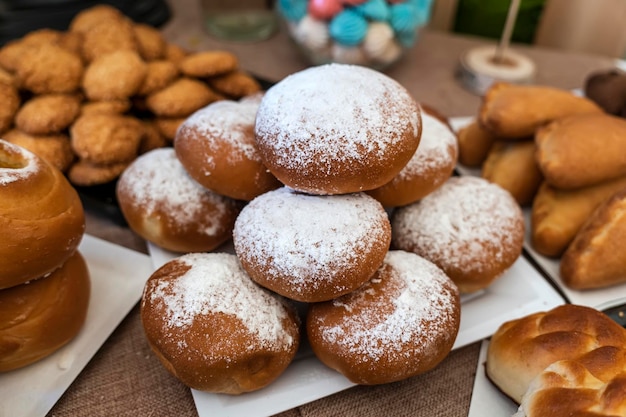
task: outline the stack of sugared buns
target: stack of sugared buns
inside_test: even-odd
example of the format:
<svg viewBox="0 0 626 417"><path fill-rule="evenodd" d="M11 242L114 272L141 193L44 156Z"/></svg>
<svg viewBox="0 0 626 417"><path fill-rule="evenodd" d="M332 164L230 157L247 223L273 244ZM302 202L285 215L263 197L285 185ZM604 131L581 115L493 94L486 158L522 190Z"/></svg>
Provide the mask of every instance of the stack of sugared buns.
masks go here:
<svg viewBox="0 0 626 417"><path fill-rule="evenodd" d="M488 348L485 371L491 382L520 406L516 417L569 416L626 416L626 330L603 313L592 308L578 305L566 304L548 311L534 313L502 324L492 337Z"/></svg>
<svg viewBox="0 0 626 417"><path fill-rule="evenodd" d="M201 390L234 394L261 389L280 375L293 359L303 331L314 353L321 361L357 384L380 384L404 379L432 369L448 355L456 339L460 321L460 292L482 289L507 270L520 254L524 228L520 208L508 192L481 179L451 177L457 160L457 139L445 119L434 110L417 103L403 86L380 72L360 66L328 64L293 73L264 93L238 100L213 103L190 116L181 124L166 162L153 151L138 158L120 178L117 197L124 212L137 208L128 218L130 227L150 241L155 232L178 231L180 242L191 228L208 235L224 224L231 232L234 253L187 253L167 263L149 278L142 298L141 313L147 339L165 367L187 385ZM191 193L172 186L173 177L184 178L185 189L241 203L234 220L222 223L213 215L204 223L191 219L202 210ZM150 169L133 167L147 159L155 159ZM305 307L306 313L294 314L294 305ZM175 164L176 170L163 169Z"/></svg>
<svg viewBox="0 0 626 417"><path fill-rule="evenodd" d="M2 234L0 241L0 354L0 373L26 366L55 352L75 337L85 322L90 295L90 278L86 263L78 249L85 227L83 207L76 192L60 171L29 151L0 139L0 227Z"/></svg>
<svg viewBox="0 0 626 417"><path fill-rule="evenodd" d="M621 242L626 234L626 219L623 214L626 203L626 119L609 114L589 98L578 96L569 91L542 86L517 86L497 83L485 95L477 119L459 132L460 162L465 165L482 168L482 178L498 184L512 193L520 204L531 206L531 245L539 254L560 260L561 278L571 288L581 290L604 287L626 281L626 258L619 255Z"/></svg>
<svg viewBox="0 0 626 417"><path fill-rule="evenodd" d="M0 47L0 94L3 104L0 114L0 134L8 141L24 147L50 162L66 174L73 185L86 187L108 183L116 179L137 156L151 149L170 146L178 127L191 113L213 102L228 98L238 98L261 90L259 82L240 69L237 55L223 50L188 51L165 39L159 30L146 24L135 22L111 5L99 4L81 11L69 22L68 30L37 29Z"/></svg>

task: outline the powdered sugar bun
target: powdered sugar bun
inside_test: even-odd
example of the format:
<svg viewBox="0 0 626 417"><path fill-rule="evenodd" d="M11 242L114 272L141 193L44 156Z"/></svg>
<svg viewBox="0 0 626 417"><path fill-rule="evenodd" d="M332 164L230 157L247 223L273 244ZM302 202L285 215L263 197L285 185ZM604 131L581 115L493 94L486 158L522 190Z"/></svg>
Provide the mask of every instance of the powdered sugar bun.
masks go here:
<svg viewBox="0 0 626 417"><path fill-rule="evenodd" d="M60 171L41 158L23 148L0 139L0 228L2 236L0 240L0 289L15 286L51 273L72 256L80 243L85 229L85 220L83 206L77 193Z"/></svg>
<svg viewBox="0 0 626 417"><path fill-rule="evenodd" d="M421 199L439 187L451 176L457 161L458 149L456 136L449 126L431 111L423 106L422 117L422 133L418 149L404 168L388 183L374 190L367 192L387 207L405 206Z"/></svg>
<svg viewBox="0 0 626 417"><path fill-rule="evenodd" d="M257 390L267 385L280 375L292 360L299 346L299 321L295 312L276 296L254 284L241 267L235 255L223 253L186 254L169 262L153 273L146 283L141 302L141 319L149 344L163 364L173 375L190 387L204 391L235 394Z"/></svg>
<svg viewBox="0 0 626 417"><path fill-rule="evenodd" d="M236 199L248 201L265 192L280 187L280 183L267 169L262 162L256 144L254 133L254 127L259 101L249 100L239 102L227 100L222 100L211 104L197 111L186 119L177 131L174 143L177 156L189 175L205 187L219 194Z"/></svg>
<svg viewBox="0 0 626 417"><path fill-rule="evenodd" d="M462 293L474 292L487 286L512 265L521 253L524 233L524 223L520 207L509 193L497 185L476 177L452 177L439 188L416 203L400 208L395 212L392 220L393 244L396 248L414 252L433 262L445 271L459 287Z"/></svg>
<svg viewBox="0 0 626 417"><path fill-rule="evenodd" d="M267 91L258 110L255 129L258 147L265 164L280 181L294 189L315 194L340 194L374 189L391 180L408 162L417 148L421 132L420 108L405 88L386 75L364 67L339 64L329 64L310 68L288 76Z"/></svg>
<svg viewBox="0 0 626 417"><path fill-rule="evenodd" d="M119 178L116 191L120 208L130 228L143 238L163 248L177 252L197 252L213 250L230 238L235 219L241 208L240 202L207 190L190 177L176 157L174 148L159 148L144 154L137 158L124 172Z"/></svg>
<svg viewBox="0 0 626 417"><path fill-rule="evenodd" d="M380 203L364 193L332 196L319 196L300 193L284 187L257 197L244 208L236 221L233 233L234 248L244 268L253 280L263 286L291 299L306 302L315 302L328 300L355 290L370 278L381 264L387 251L391 238L391 230L387 215Z"/></svg>
<svg viewBox="0 0 626 417"><path fill-rule="evenodd" d="M451 350L457 335L460 321L460 302L458 289L439 267L415 254L402 251L389 251L383 264L372 279L362 287L351 293L334 300L310 305L306 322L308 339L315 354L323 363L345 375L350 380L358 384L380 384L397 381L428 371L441 362Z"/></svg>

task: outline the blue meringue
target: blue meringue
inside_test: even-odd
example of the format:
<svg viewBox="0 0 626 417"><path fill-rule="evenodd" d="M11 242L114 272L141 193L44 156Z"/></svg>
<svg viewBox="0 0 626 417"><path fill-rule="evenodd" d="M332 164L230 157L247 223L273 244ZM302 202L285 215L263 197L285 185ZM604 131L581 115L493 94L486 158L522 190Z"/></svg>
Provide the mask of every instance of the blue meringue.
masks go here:
<svg viewBox="0 0 626 417"><path fill-rule="evenodd" d="M390 15L390 11L388 6L385 0L369 0L353 7L353 10L361 14L366 18L373 21L384 21L388 19Z"/></svg>
<svg viewBox="0 0 626 417"><path fill-rule="evenodd" d="M337 42L345 46L354 46L360 44L364 38L367 32L368 24L367 20L360 14L350 9L345 9L334 17L330 22L329 27L329 32L332 38Z"/></svg>
<svg viewBox="0 0 626 417"><path fill-rule="evenodd" d="M417 13L416 8L411 4L407 2L392 5L390 8L390 24L396 33L414 32L418 25L416 17Z"/></svg>
<svg viewBox="0 0 626 417"><path fill-rule="evenodd" d="M278 0L278 10L288 21L297 21L301 20L307 13L308 0Z"/></svg>

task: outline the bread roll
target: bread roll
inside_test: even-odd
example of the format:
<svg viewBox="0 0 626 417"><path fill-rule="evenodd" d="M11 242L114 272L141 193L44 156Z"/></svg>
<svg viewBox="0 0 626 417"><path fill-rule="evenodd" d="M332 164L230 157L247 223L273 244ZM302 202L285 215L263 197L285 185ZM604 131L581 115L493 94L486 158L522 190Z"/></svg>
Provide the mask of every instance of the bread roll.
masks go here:
<svg viewBox="0 0 626 417"><path fill-rule="evenodd" d="M500 326L492 336L487 353L486 372L489 379L501 390L515 401L520 403L532 380L548 366L556 361L581 358L587 355L599 355L601 351L593 353L596 349L610 347L626 350L626 330L620 326L603 313L592 308L576 305L566 304L545 312L539 312L506 322Z"/></svg>
<svg viewBox="0 0 626 417"><path fill-rule="evenodd" d="M296 190L316 194L340 194L370 190L389 182L410 160L419 144L421 131L421 109L404 87L386 75L364 67L340 64L329 64L310 68L291 75L270 88L264 96L257 114L255 129L258 149L265 165L282 183Z"/></svg>
<svg viewBox="0 0 626 417"><path fill-rule="evenodd" d="M0 290L0 363L0 372L10 371L33 363L51 354L73 339L84 325L90 298L90 278L87 266L81 254L76 251L64 264L49 275L33 281L6 289Z"/></svg>
<svg viewBox="0 0 626 417"><path fill-rule="evenodd" d="M186 254L167 263L153 273L146 283L140 306L142 324L149 344L159 360L168 371L186 385L197 390L229 394L238 394L257 390L266 386L276 379L290 364L299 346L299 320L294 309L276 295L254 284L241 267L235 255L223 253Z"/></svg>
<svg viewBox="0 0 626 417"><path fill-rule="evenodd" d="M564 283L572 288L580 290L605 287L619 283L626 282L626 258L623 245L626 240L626 185L624 188L599 206L581 228L561 258L560 267L560 275Z"/></svg>
<svg viewBox="0 0 626 417"><path fill-rule="evenodd" d="M531 383L528 390L523 396L520 408L515 417L542 417L548 415L552 417L584 416L605 417L626 416L626 350L610 347L598 348L590 354L577 360L565 360L554 362L538 375Z"/></svg>
<svg viewBox="0 0 626 417"><path fill-rule="evenodd" d="M313 351L322 362L341 373L354 383L371 385L398 381L428 371L440 363L450 352L457 335L460 321L460 302L458 289L442 270L430 262L412 253L401 251L389 251L381 267L370 281L356 291L331 301L311 305L307 315L307 334Z"/></svg>
<svg viewBox="0 0 626 417"><path fill-rule="evenodd" d="M599 106L589 99L575 95L569 91L546 86L532 85L518 85L499 82L494 84L486 93L479 111L479 121L483 126L501 139L518 139L532 136L537 128L559 118L571 115L589 113L599 113L603 112Z"/></svg>
<svg viewBox="0 0 626 417"><path fill-rule="evenodd" d="M537 191L543 180L543 178L535 160L535 154L536 148L535 144L532 140L511 142L498 141L493 144L482 167L482 177L487 180L500 186L511 193L512 195L520 205L528 205L532 202Z"/></svg>
<svg viewBox="0 0 626 417"><path fill-rule="evenodd" d="M488 130L484 128L475 120L473 122L463 127L457 132L458 150L458 162L468 167L480 167L486 159L491 148L497 137Z"/></svg>
<svg viewBox="0 0 626 417"><path fill-rule="evenodd" d="M534 249L540 254L551 257L557 257L562 255L574 238L576 234L598 206L618 191L626 186L626 176L596 185L574 190L560 190L553 187L544 182L540 187L533 202L531 213L531 243Z"/></svg>
<svg viewBox="0 0 626 417"><path fill-rule="evenodd" d="M418 148L411 159L399 173L389 182L378 188L367 192L375 198L385 207L395 207L408 205L424 197L442 185L452 174L457 161L458 148L456 136L444 118L435 111L427 107L423 107L422 116L422 132Z"/></svg>
<svg viewBox="0 0 626 417"><path fill-rule="evenodd" d="M594 114L578 115L559 119L539 129L536 134L535 139L537 146L537 162L547 182L556 188L569 189L585 187L626 175L626 119L602 113Z"/></svg>
<svg viewBox="0 0 626 417"><path fill-rule="evenodd" d="M83 207L77 193L60 171L32 153L22 148L0 139L0 228L2 235L0 242L0 289L18 285L45 275L55 270L73 254L81 241L85 228L85 220Z"/></svg>

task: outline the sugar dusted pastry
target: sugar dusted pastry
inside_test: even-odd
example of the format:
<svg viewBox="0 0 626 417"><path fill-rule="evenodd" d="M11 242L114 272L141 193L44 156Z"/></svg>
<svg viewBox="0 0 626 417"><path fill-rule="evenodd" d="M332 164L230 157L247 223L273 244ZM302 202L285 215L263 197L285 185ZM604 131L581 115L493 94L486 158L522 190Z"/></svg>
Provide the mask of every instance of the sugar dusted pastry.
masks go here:
<svg viewBox="0 0 626 417"><path fill-rule="evenodd" d="M602 109L592 101L586 98L574 95L572 92L551 87L535 85L518 85L499 82L493 85L485 94L479 113L479 122L497 136L503 139L517 139L532 136L537 128L559 118L570 115L589 113L601 113Z"/></svg>

